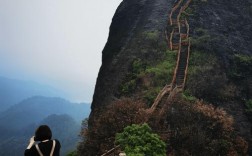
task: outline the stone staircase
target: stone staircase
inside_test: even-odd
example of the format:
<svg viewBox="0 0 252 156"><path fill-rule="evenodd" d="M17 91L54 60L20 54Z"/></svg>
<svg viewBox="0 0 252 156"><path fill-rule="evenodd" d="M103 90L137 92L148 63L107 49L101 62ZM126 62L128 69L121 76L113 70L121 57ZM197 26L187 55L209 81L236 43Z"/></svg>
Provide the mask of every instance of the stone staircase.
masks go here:
<svg viewBox="0 0 252 156"><path fill-rule="evenodd" d="M172 28L172 32L165 31L169 46L170 50L177 51L177 60L176 67L174 71L173 78L171 84L168 83L159 93L153 103L151 108L147 109L148 117L146 118L147 122L148 122L154 112L157 112L156 123L160 122L161 120L165 120L164 117L168 110L171 104L173 97L184 89L186 78L188 67L190 51L190 45L191 47L189 36L189 25L186 19L181 19L181 15L189 5L192 0L179 0L172 9L169 18L168 23ZM163 140L168 140L172 132L168 129L169 130L159 131L154 129L154 131L160 135ZM118 146L111 149L107 152L101 156L110 156L114 155L116 150L120 147Z"/></svg>
<svg viewBox="0 0 252 156"><path fill-rule="evenodd" d="M171 108L172 101L176 94L182 92L185 86L186 79L189 61L190 49L191 44L189 37L189 26L188 22L186 18L182 19L181 15L185 10L188 6L192 0L180 0L173 8L169 17L169 23L171 28L172 26L172 30L170 33L166 29L166 39L170 39L168 41L170 50L177 52L177 60L171 84L167 84L160 92L154 102L151 108L147 111L151 119L152 114L155 114L155 123L158 124L165 122L165 115ZM163 131L153 129L161 136L162 139L168 141L172 132L168 129L164 127Z"/></svg>
<svg viewBox="0 0 252 156"><path fill-rule="evenodd" d="M160 102L165 95L168 94L176 87L181 91L183 91L185 84L188 67L190 50L190 45L191 47L189 36L189 25L186 19L181 19L181 15L185 10L188 6L190 4L191 0L179 0L177 4L172 8L169 18L169 22L168 22L172 28L172 29L171 33L166 30L166 39L169 39L168 43L169 43L170 50L176 50L177 52L177 61L173 76L173 78L171 84L167 84L159 93L155 100L150 109L147 110L148 113L151 114L155 111Z"/></svg>

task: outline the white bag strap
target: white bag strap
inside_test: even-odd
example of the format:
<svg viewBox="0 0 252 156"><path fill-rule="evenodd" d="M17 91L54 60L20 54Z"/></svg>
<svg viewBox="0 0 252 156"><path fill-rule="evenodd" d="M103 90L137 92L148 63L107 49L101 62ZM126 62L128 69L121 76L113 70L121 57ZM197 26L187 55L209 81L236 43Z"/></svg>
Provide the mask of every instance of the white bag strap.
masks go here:
<svg viewBox="0 0 252 156"><path fill-rule="evenodd" d="M57 141L53 140L53 145L51 151L50 156L53 156L54 151L56 143L56 142Z"/></svg>
<svg viewBox="0 0 252 156"><path fill-rule="evenodd" d="M50 156L53 156L54 150L55 150L56 142L57 141L53 140L53 144L50 154ZM35 146L40 156L44 156L43 155L37 143Z"/></svg>
<svg viewBox="0 0 252 156"><path fill-rule="evenodd" d="M44 156L43 155L37 143L35 146L40 156Z"/></svg>

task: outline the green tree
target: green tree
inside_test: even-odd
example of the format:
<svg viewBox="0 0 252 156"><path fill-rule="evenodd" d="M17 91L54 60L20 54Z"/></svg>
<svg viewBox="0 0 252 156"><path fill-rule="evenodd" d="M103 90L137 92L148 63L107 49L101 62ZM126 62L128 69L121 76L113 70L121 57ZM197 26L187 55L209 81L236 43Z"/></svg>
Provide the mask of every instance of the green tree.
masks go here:
<svg viewBox="0 0 252 156"><path fill-rule="evenodd" d="M153 133L150 127L145 123L146 124L138 125L134 124L130 126L127 126L122 133L117 133L116 136L116 143L117 143L122 146L123 150L126 152L127 156L145 156L143 155L152 156L165 156L166 154L166 144L162 141L158 135Z"/></svg>

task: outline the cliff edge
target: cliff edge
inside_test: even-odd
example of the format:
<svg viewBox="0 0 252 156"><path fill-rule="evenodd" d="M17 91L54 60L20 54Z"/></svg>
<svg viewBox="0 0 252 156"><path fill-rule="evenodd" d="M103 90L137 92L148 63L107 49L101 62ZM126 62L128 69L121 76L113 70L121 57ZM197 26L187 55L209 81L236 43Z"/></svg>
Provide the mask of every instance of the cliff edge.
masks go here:
<svg viewBox="0 0 252 156"><path fill-rule="evenodd" d="M124 0L118 8L113 18L110 30L108 41L102 53L102 63L97 80L92 105L92 110L89 120L89 135L87 139L90 143L80 149L83 155L95 155L103 153L102 149L104 144L113 146L113 134L101 136L97 136L95 132L100 131L107 131L104 127L97 128L96 123L102 118L102 114L107 111L108 106L121 99L128 98L134 101L141 101L146 107L150 107L164 86L172 81L175 68L176 70L177 53L171 48L169 34L168 34L174 27L170 24L169 17L173 7L180 1L176 0ZM192 0L187 8L181 13L181 18L186 18L190 26L189 32L190 48L190 53L186 79L183 90L183 95L188 98L191 97L204 100L206 103L211 104L216 108L222 108L233 116L235 132L241 136L248 142L250 151L252 149L251 124L251 115L250 110L252 107L252 18L252 0L246 0L241 1L233 0Z"/></svg>

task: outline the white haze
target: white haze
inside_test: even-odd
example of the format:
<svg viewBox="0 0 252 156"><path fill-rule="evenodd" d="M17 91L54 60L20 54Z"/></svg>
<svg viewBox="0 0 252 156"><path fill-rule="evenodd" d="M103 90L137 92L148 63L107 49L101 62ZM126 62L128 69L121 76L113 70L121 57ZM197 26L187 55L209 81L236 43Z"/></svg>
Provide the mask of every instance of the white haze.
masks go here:
<svg viewBox="0 0 252 156"><path fill-rule="evenodd" d="M84 101L89 102L91 101L99 68L101 64L101 53L107 39L111 21L116 9L122 0L0 0L0 75L7 77L26 80L32 80L44 84L50 85L63 91L67 94L69 99L76 102Z"/></svg>

